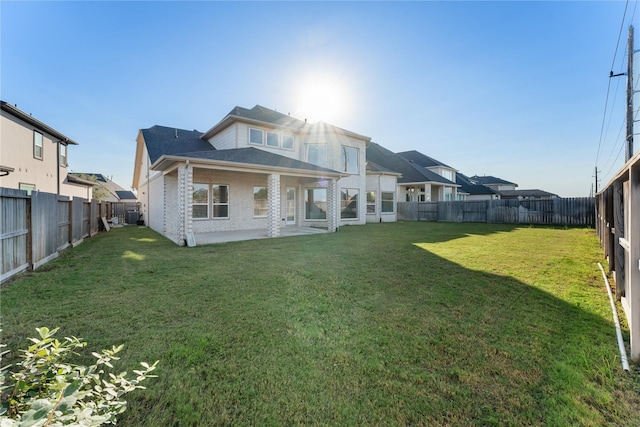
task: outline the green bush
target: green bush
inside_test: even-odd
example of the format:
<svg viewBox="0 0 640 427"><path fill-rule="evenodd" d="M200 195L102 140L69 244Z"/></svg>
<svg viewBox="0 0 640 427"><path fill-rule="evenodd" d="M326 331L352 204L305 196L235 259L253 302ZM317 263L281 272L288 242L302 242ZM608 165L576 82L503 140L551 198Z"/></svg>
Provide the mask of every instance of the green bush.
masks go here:
<svg viewBox="0 0 640 427"><path fill-rule="evenodd" d="M21 350L21 358L13 372L9 372L9 366L0 367L0 393L1 397L0 418L0 427L18 426L22 427L61 426L65 425L82 426L99 426L105 424L115 424L117 415L125 411L127 402L122 398L125 394L136 389L145 389L139 383L156 375L149 375L155 369L158 360L152 365L142 362L142 370L133 370L136 379L126 379L127 373L123 372L118 375L105 371L105 367L112 368L111 360L117 360L116 354L121 351L123 345L91 354L97 359L93 365L83 366L70 363L66 360L76 353L75 350L85 347L87 343L75 337L66 337L63 341L53 338L59 328L50 331L47 327L36 328L40 338L28 338L33 343L25 350ZM0 362L7 352L3 350L0 354Z"/></svg>

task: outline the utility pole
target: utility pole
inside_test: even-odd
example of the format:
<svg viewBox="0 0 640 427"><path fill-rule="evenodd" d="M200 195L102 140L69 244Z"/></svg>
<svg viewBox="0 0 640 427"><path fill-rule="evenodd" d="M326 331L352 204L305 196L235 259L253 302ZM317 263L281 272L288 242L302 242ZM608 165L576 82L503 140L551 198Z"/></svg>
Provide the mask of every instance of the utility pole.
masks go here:
<svg viewBox="0 0 640 427"><path fill-rule="evenodd" d="M596 165L595 170L595 193L593 194L597 194L598 190L598 170Z"/></svg>
<svg viewBox="0 0 640 427"><path fill-rule="evenodd" d="M633 122L634 121L633 100L634 91L633 86L633 66L634 44L634 29L631 24L629 28L628 49L627 85L626 95L627 97L626 126L625 162L625 163L633 156Z"/></svg>

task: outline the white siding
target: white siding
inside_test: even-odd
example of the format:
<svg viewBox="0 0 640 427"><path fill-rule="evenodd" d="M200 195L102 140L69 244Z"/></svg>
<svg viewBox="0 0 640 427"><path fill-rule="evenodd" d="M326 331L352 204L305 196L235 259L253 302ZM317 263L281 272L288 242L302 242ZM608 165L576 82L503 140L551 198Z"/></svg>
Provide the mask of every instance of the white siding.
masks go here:
<svg viewBox="0 0 640 427"><path fill-rule="evenodd" d="M225 129L221 132L217 134L212 138L209 141L212 146L218 150L230 149L237 148L237 129L238 125L235 124Z"/></svg>

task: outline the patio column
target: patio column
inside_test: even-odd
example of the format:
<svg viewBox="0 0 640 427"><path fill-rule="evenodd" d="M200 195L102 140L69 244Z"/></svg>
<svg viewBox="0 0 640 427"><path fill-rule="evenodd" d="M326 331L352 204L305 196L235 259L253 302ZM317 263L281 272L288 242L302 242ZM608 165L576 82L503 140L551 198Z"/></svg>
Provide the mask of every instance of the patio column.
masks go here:
<svg viewBox="0 0 640 427"><path fill-rule="evenodd" d="M279 225L280 227L280 206L281 202L280 189L280 174L269 174L268 179L267 193L268 201L268 214L267 218L268 222L268 237L278 237L280 234Z"/></svg>
<svg viewBox="0 0 640 427"><path fill-rule="evenodd" d="M338 214L339 198L339 194L337 190L337 179L330 179L327 185L327 226L329 232L335 232L338 227Z"/></svg>
<svg viewBox="0 0 640 427"><path fill-rule="evenodd" d="M184 165L180 165L178 168L178 222L179 226L178 231L178 244L181 246L185 245L185 241L189 242L189 238L193 236L193 227L192 210L193 194L192 190L193 178L193 167L188 164L188 162Z"/></svg>

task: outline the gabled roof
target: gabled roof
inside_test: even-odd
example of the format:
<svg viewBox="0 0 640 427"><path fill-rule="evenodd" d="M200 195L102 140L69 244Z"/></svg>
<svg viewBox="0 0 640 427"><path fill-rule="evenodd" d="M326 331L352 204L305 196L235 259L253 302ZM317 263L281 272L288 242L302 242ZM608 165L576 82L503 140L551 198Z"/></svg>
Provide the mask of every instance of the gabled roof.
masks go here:
<svg viewBox="0 0 640 427"><path fill-rule="evenodd" d="M305 120L303 121L257 104L251 109L235 106L223 119L202 135L202 139L209 140L218 133L237 121L252 123L258 126L273 127L284 127L296 132L315 132L319 131L324 132L330 131L335 132L370 142L370 138L338 127L324 122L309 123Z"/></svg>
<svg viewBox="0 0 640 427"><path fill-rule="evenodd" d="M206 163L232 165L239 167L246 166L251 166L269 169L274 169L285 170L327 175L338 176L347 175L337 171L287 157L253 147L220 150L212 150L163 155L157 161L152 164L152 168L156 170L164 170L170 167L173 163L183 161L187 159L192 160L200 160Z"/></svg>
<svg viewBox="0 0 640 427"><path fill-rule="evenodd" d="M108 192L110 196L103 201L115 202L130 199L136 200L137 199L134 193L126 190L118 184L103 174L97 173L73 172L68 174L69 181L88 184L94 186L98 185L105 189ZM91 178L89 179L84 179L83 177ZM91 180L95 178L95 182Z"/></svg>
<svg viewBox="0 0 640 427"><path fill-rule="evenodd" d="M470 178L471 180L483 185L513 185L517 186L517 184L496 177L490 176L481 176L475 175Z"/></svg>
<svg viewBox="0 0 640 427"><path fill-rule="evenodd" d="M407 183L425 183L429 182L433 183L446 184L453 186L457 186L457 184L415 163L409 161L403 157L387 149L376 143L371 142L367 148L366 155L368 161L371 161L388 169L400 173L402 176L396 181L400 184Z"/></svg>
<svg viewBox="0 0 640 427"><path fill-rule="evenodd" d="M423 154L415 150L410 150L412 151L408 151L397 153L397 154L408 160L417 164L423 167L445 167L451 169L455 169L433 158Z"/></svg>
<svg viewBox="0 0 640 427"><path fill-rule="evenodd" d="M196 130L190 131L182 129L168 127L156 125L148 129L140 129L145 142L151 163L154 163L160 156L168 154L177 154L189 152L216 150L213 146L206 141L201 139L202 133Z"/></svg>
<svg viewBox="0 0 640 427"><path fill-rule="evenodd" d="M475 184L465 175L457 171L456 176L456 183L460 185L460 191L473 195L499 194L498 192L492 189L481 184Z"/></svg>
<svg viewBox="0 0 640 427"><path fill-rule="evenodd" d="M61 142L68 145L78 145L78 143L44 123L23 111L16 106L0 100L0 109L29 124L40 130L49 134L57 139Z"/></svg>

